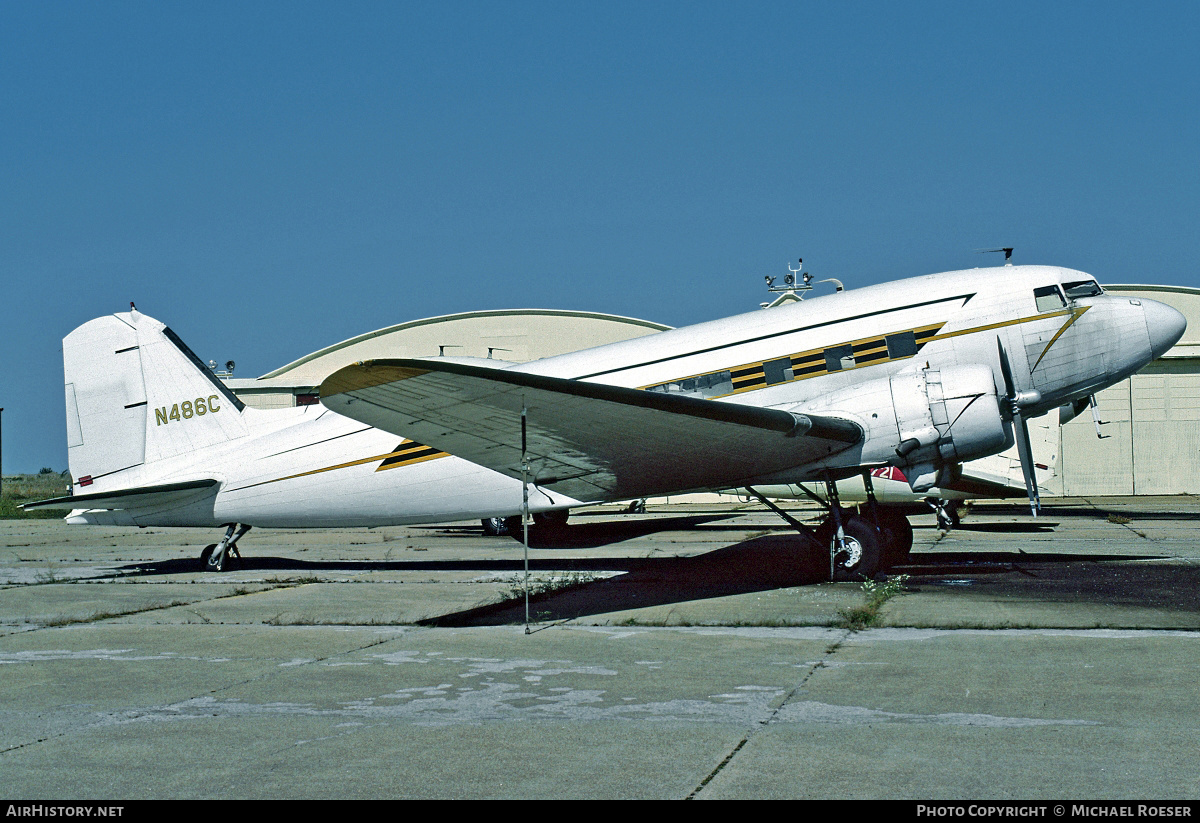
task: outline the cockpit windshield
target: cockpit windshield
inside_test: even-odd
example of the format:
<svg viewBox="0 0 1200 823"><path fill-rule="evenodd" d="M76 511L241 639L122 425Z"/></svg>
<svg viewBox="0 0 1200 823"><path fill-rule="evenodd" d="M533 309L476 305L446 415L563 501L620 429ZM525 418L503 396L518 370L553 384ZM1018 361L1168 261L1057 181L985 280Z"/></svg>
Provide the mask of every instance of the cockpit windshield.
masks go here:
<svg viewBox="0 0 1200 823"><path fill-rule="evenodd" d="M1102 294L1102 289L1095 280L1082 280L1062 284L1068 300L1073 300L1079 298L1089 297Z"/></svg>

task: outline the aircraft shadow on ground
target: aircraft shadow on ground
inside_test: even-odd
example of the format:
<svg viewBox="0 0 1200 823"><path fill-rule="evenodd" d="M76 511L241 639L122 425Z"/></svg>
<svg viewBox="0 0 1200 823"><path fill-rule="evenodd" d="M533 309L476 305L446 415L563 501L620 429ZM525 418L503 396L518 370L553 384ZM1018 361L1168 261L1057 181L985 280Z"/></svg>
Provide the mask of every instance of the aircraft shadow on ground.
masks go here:
<svg viewBox="0 0 1200 823"><path fill-rule="evenodd" d="M486 558L444 561L371 561L337 560L313 561L256 554L250 537L244 540L246 554L234 560L230 570L253 571L294 571L298 573L324 571L478 571L485 570L516 571L524 568L522 557L498 558L489 550ZM531 549L576 549L597 548L665 531L728 530L747 531L746 527L716 523L737 515L715 514L664 518L654 518L604 523L572 524L552 541L531 539ZM565 569L585 571L627 571L641 561L627 558L582 558L578 560L543 560L534 555L531 559L531 569ZM129 563L118 568L124 576L146 576L186 573L201 570L198 555L159 561ZM492 537L507 555L522 546L508 536ZM480 540L480 528L463 526L461 530L462 536ZM436 526L441 536L460 532L459 527ZM791 535L790 527L782 526L781 530Z"/></svg>
<svg viewBox="0 0 1200 823"><path fill-rule="evenodd" d="M537 550L529 556L531 572L575 575L579 582L531 600L531 611L540 623L821 583L827 579L827 561L795 534L787 531L753 538L699 555L683 557L659 556L646 558L545 555ZM909 575L912 586L971 586L1010 589L1014 595L1055 600L1154 603L1170 609L1199 611L1200 568L1191 569L1192 582L1182 580L1178 564L1120 563L1165 558L1142 555L1031 553L1018 549L994 552L920 551L890 573ZM289 572L297 576L327 572L437 572L520 573L524 567L522 556L499 557L489 552L479 559L380 561L329 560L315 561L250 554L236 561L240 571ZM571 525L566 547L597 547L655 532L699 527L722 518L707 516ZM524 619L524 602L509 601L432 618L427 625L451 626L520 624ZM131 563L120 568L121 575L137 577L197 572L199 559L190 557L147 563ZM592 578L589 573L615 573L616 577ZM1047 529L1052 525L1045 521L1036 528Z"/></svg>
<svg viewBox="0 0 1200 823"><path fill-rule="evenodd" d="M1023 533L1027 534L1052 533L1059 523L1039 520L1038 522L1019 522L1003 523L999 522L987 523L978 523L962 522L953 530L960 531L994 533Z"/></svg>
<svg viewBox="0 0 1200 823"><path fill-rule="evenodd" d="M682 558L658 558L639 562L621 576L581 583L562 590L531 598L530 612L538 622L558 622L572 619L826 582L828 569L823 558L805 548L795 536L768 535L697 556ZM1067 580L1082 568L1094 577L1096 568L1111 561L1151 559L1144 556L1037 554L1014 552L923 552L912 556L912 563L894 567L892 575L908 574L914 586L942 583L943 579L985 581L990 577L1014 579L1019 586L1029 578L1060 581L1063 594L1081 591L1079 583ZM434 618L424 623L439 626L517 625L525 620L524 602L510 601ZM1139 564L1137 571L1121 573L1133 581L1144 579L1150 566ZM1111 598L1111 587L1101 587L1096 595ZM1131 583L1131 591L1137 592L1141 586ZM1162 582L1173 584L1168 575ZM1148 573L1157 579L1157 570Z"/></svg>
<svg viewBox="0 0 1200 823"><path fill-rule="evenodd" d="M1102 521L1111 516L1127 517L1131 520L1172 520L1189 519L1194 516L1194 508L1181 504L1181 508L1153 510L1133 508L1116 501L1111 507L1106 507L1102 500L1086 505L1061 505L1047 504L1043 501L1041 515L1064 519L1068 518L1091 519ZM991 516L1011 514L1013 516L1031 519L1029 506L1025 504L1015 504L1008 506L989 504L984 511ZM964 525L971 514L964 515Z"/></svg>
<svg viewBox="0 0 1200 823"><path fill-rule="evenodd" d="M646 518L603 522L573 523L550 539L540 536L536 528L530 531L530 548L595 548L666 531L690 531L701 530L705 532L734 531L751 531L745 524L723 523L718 521L726 521L741 516L741 511L729 514L690 515L660 518ZM417 527L413 530L435 531L441 536L457 536L479 539L480 529L474 526L451 527L439 526ZM791 528L781 522L778 526L754 527L755 531L772 530L791 532ZM522 539L505 536L509 540L516 539L519 544Z"/></svg>
<svg viewBox="0 0 1200 823"><path fill-rule="evenodd" d="M584 616L819 583L824 579L823 563L794 535L767 535L696 556L684 557L661 557L631 562L627 571L620 576L590 581L531 599L531 607L540 621L557 621ZM523 622L524 603L511 601L438 617L424 622L439 626L503 625Z"/></svg>

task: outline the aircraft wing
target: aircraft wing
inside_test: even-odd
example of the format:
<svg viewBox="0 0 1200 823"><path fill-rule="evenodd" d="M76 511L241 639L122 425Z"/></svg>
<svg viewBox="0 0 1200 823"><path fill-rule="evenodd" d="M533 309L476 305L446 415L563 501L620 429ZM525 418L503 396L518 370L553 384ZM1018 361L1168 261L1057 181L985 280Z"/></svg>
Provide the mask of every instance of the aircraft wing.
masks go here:
<svg viewBox="0 0 1200 823"><path fill-rule="evenodd" d="M219 482L216 478L152 486L147 486L93 493L71 495L22 505L23 509L47 508L70 509L123 509L152 508L189 502L201 498L215 490Z"/></svg>
<svg viewBox="0 0 1200 823"><path fill-rule="evenodd" d="M847 420L551 377L442 360L392 359L361 362L333 373L320 385L322 404L340 414L447 452L515 478L522 478L521 455L524 436L531 483L583 501L617 500L739 485L742 480L803 465L859 443L864 435L858 425Z"/></svg>

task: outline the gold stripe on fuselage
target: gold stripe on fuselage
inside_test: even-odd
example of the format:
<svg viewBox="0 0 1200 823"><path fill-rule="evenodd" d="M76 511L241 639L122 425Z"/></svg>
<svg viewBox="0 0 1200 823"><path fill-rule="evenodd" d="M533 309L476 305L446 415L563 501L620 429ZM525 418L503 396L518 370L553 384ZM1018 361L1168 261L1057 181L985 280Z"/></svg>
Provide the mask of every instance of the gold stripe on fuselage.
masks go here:
<svg viewBox="0 0 1200 823"><path fill-rule="evenodd" d="M1067 330L1070 326L1090 308L1090 306L1083 306L1070 311L1070 317L1066 322L1051 339L1047 344L1029 371L1035 370L1050 348Z"/></svg>
<svg viewBox="0 0 1200 823"><path fill-rule="evenodd" d="M341 469L367 464L377 460L382 461L376 471L404 466L449 456L447 453L438 451L431 453L423 452L413 457L414 451L430 448L412 441L403 441L395 450L386 454L372 456L321 468L311 470L235 488L229 491L235 491Z"/></svg>

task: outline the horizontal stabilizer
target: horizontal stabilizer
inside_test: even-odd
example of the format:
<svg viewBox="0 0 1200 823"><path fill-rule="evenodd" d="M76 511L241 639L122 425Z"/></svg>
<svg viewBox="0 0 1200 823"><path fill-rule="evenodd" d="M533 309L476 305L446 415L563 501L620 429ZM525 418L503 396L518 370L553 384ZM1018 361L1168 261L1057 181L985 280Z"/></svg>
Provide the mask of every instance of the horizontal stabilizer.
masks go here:
<svg viewBox="0 0 1200 823"><path fill-rule="evenodd" d="M441 360L391 359L354 364L330 375L321 386L322 403L335 412L386 431L424 443L515 478L520 478L523 435L532 483L583 501L616 500L738 485L754 477L799 467L861 442L862 430L848 420L565 379Z"/></svg>
<svg viewBox="0 0 1200 823"><path fill-rule="evenodd" d="M219 482L213 478L178 483L122 489L88 494L71 495L22 505L23 509L49 508L62 509L133 509L156 508L189 503L202 498L208 493L214 492Z"/></svg>

